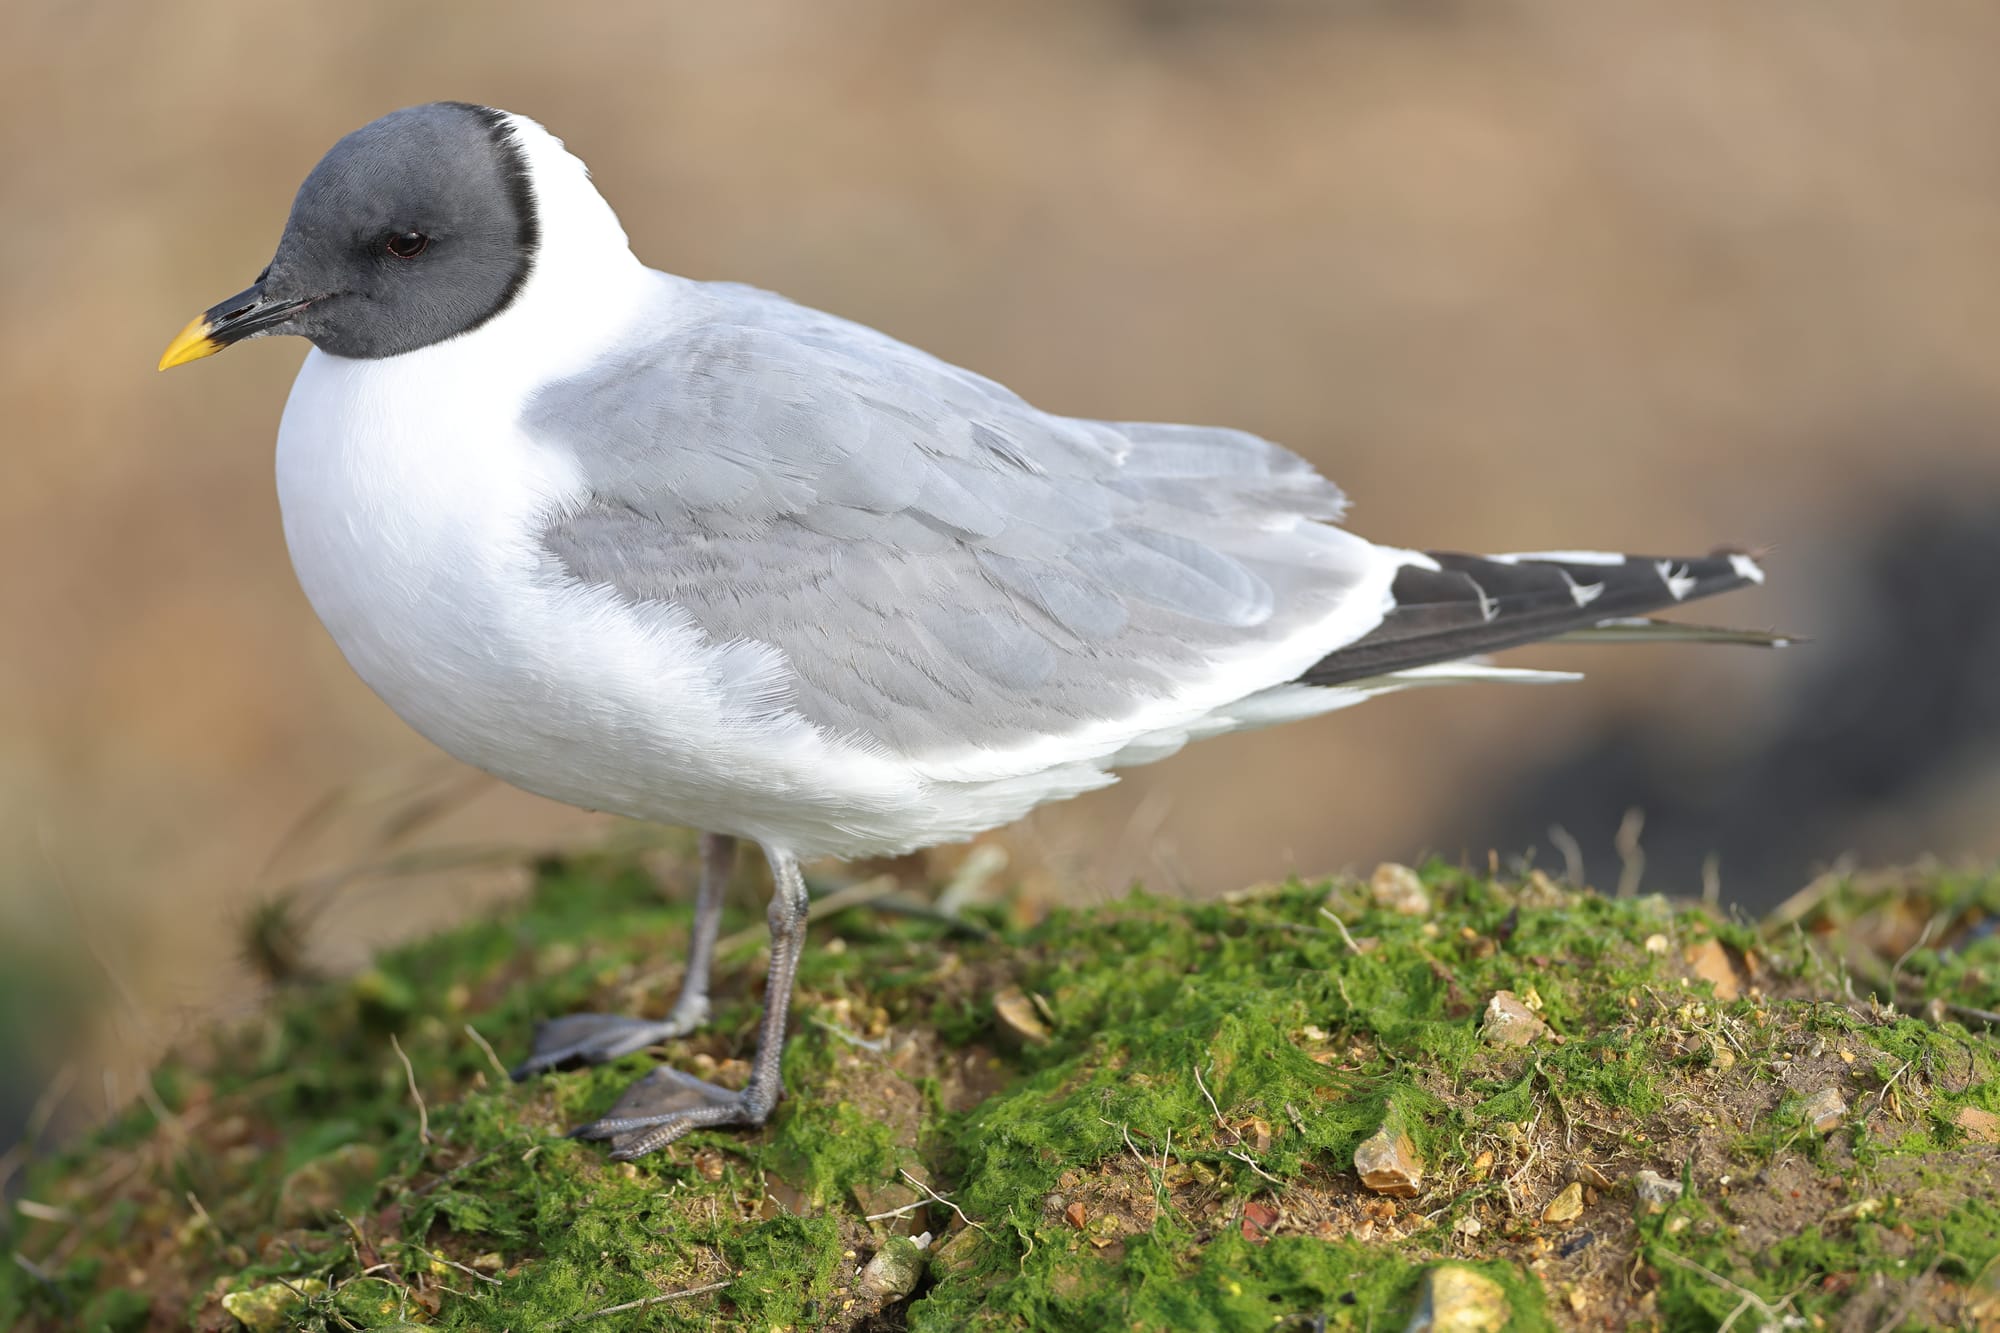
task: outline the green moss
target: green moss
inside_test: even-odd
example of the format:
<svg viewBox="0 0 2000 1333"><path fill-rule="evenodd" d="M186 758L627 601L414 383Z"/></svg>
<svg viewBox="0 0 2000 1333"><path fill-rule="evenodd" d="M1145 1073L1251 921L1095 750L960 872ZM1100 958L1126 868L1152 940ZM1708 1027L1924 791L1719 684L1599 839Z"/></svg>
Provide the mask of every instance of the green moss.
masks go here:
<svg viewBox="0 0 2000 1333"><path fill-rule="evenodd" d="M765 1131L700 1133L634 1166L558 1133L603 1111L654 1055L514 1087L479 1044L520 1052L539 1017L584 1008L661 1010L671 999L687 921L631 859L605 855L545 864L519 907L385 955L360 976L285 993L260 1019L157 1071L166 1124L139 1108L30 1174L17 1264L0 1266L0 1327L220 1325L220 1295L283 1282L327 1284L288 1317L300 1328L537 1328L597 1313L588 1328L853 1328L876 1312L855 1272L904 1220L941 1235L930 1278L898 1315L912 1328L1383 1328L1405 1320L1423 1268L1445 1256L1469 1260L1503 1285L1518 1328L1612 1321L1712 1326L1750 1292L1804 1314L1832 1314L1879 1273L1968 1281L2000 1251L2000 1150L1970 1142L1952 1118L1965 1105L2000 1110L2000 1052L1985 1032L1911 1016L1941 987L1980 987L1997 960L1976 924L2000 905L1993 879L1831 893L1818 916L1766 933L1649 899L1616 900L1425 866L1433 911L1410 917L1376 906L1365 884L1292 885L1191 906L1138 895L1099 907L967 942L934 922L851 911L814 929L785 1066L789 1095ZM724 953L712 1025L666 1052L681 1067L725 1066L751 1053L760 991L754 945ZM1600 1197L1574 1232L1541 1212L1579 1162L1612 1174L1687 1166L1688 1196L1635 1228L1622 1196ZM1425 1167L1423 1197L1405 1205L1361 1193L1351 1165L1356 1145L1385 1125L1408 1136ZM1916 950L1892 930L1893 954L1814 945L1859 940L1916 892L1953 925ZM1492 1046L1479 1033L1485 1002L1504 988L1537 1006L1551 1033L1528 1048ZM1017 1048L1002 1042L990 996L1011 984L1046 1003L1051 1039ZM1687 949L1714 938L1742 965L1746 993L1725 1003L1683 966ZM1849 1124L1822 1138L1797 1113L1821 1086L1841 1089ZM1842 974L1871 960L1900 1015L1848 1000ZM426 1105L427 1142L392 1037L408 1056Z"/></svg>

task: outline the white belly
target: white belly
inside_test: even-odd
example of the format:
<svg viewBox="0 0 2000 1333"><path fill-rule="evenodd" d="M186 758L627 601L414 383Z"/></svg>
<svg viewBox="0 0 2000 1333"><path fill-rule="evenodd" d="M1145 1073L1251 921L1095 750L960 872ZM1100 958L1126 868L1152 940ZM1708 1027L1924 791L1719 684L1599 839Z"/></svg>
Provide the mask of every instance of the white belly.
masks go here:
<svg viewBox="0 0 2000 1333"><path fill-rule="evenodd" d="M299 373L278 439L277 479L287 541L302 588L355 671L408 723L453 755L529 790L587 808L741 834L807 854L940 839L920 782L885 761L833 742L771 706L771 673L783 667L766 649L710 646L672 612L633 609L608 593L562 586L535 538L545 514L576 495L568 461L534 445L514 427L516 403L486 392L458 392L455 358L421 353L384 362L350 362L313 352Z"/></svg>

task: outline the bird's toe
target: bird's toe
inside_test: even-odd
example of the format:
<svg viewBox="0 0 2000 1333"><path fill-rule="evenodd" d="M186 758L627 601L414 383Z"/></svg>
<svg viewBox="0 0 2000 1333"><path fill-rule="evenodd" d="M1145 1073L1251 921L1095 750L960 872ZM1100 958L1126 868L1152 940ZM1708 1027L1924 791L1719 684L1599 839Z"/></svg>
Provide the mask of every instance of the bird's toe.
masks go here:
<svg viewBox="0 0 2000 1333"><path fill-rule="evenodd" d="M517 1083L547 1071L576 1066L605 1063L686 1034L694 1025L674 1019L651 1020L592 1013L567 1015L539 1024L530 1056L509 1072Z"/></svg>
<svg viewBox="0 0 2000 1333"><path fill-rule="evenodd" d="M627 1088L606 1116L573 1129L569 1137L610 1142L613 1160L630 1160L658 1150L694 1129L736 1125L760 1126L767 1116L749 1093L722 1088L663 1065L653 1070Z"/></svg>

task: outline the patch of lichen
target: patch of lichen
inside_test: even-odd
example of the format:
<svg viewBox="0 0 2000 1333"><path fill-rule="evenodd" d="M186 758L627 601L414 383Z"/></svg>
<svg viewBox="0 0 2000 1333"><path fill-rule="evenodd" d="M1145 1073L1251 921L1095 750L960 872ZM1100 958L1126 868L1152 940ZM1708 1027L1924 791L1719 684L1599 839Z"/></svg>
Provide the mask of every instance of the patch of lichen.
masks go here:
<svg viewBox="0 0 2000 1333"><path fill-rule="evenodd" d="M2000 1048L1971 1015L2000 991L2000 878L1936 874L1828 883L1763 931L1653 898L1617 900L1435 864L1421 873L1429 909L1406 914L1361 883L1289 884L1194 906L1138 894L1090 911L1065 911L976 940L924 918L853 909L813 928L785 1068L790 1095L764 1131L697 1133L647 1161L623 1166L560 1131L603 1111L655 1055L514 1086L485 1051L522 1052L539 1017L585 1008L660 1012L672 998L687 918L632 859L606 855L540 865L534 890L517 908L387 954L361 975L296 991L155 1073L156 1098L31 1172L14 1241L21 1262L0 1266L0 1328L234 1329L253 1294L279 1328L519 1328L890 1327L856 1271L892 1234L937 1232L926 1282L893 1313L911 1329L1393 1327L1431 1262L1463 1259L1501 1283L1517 1326L1713 1326L1748 1298L1814 1318L1857 1308L1947 1326L1973 1308L2000 1250L2000 1149L1966 1127L1964 1111L2000 1112ZM754 1040L762 962L751 943L724 950L709 1028L665 1050L676 1065L739 1081ZM1425 1172L1408 1203L1360 1189L1354 1149L1384 1126L1407 1137ZM1483 1038L1484 1006L1501 989L1522 997L1548 1030L1525 1048ZM1638 1218L1617 1182L1642 1167L1684 1176L1689 1191L1666 1211ZM1010 985L1033 997L1047 1032L1011 1030L992 998ZM1832 1088L1843 1101L1833 1129L1813 1122L1812 1097ZM1548 1211L1570 1182L1588 1186L1575 1222Z"/></svg>

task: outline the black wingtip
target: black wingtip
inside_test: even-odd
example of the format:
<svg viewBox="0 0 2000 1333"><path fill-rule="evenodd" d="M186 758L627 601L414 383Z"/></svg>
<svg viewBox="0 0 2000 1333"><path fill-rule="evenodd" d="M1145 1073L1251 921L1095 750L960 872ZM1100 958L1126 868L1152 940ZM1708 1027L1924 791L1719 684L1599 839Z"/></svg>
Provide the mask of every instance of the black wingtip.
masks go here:
<svg viewBox="0 0 2000 1333"><path fill-rule="evenodd" d="M1705 557L1664 557L1580 551L1549 551L1485 557L1435 551L1403 565L1390 589L1394 604L1374 631L1322 660L1297 679L1308 685L1337 685L1421 666L1465 659L1524 645L1586 633L1609 622L1628 621L1687 602L1762 583L1766 575L1756 553L1721 547Z"/></svg>

